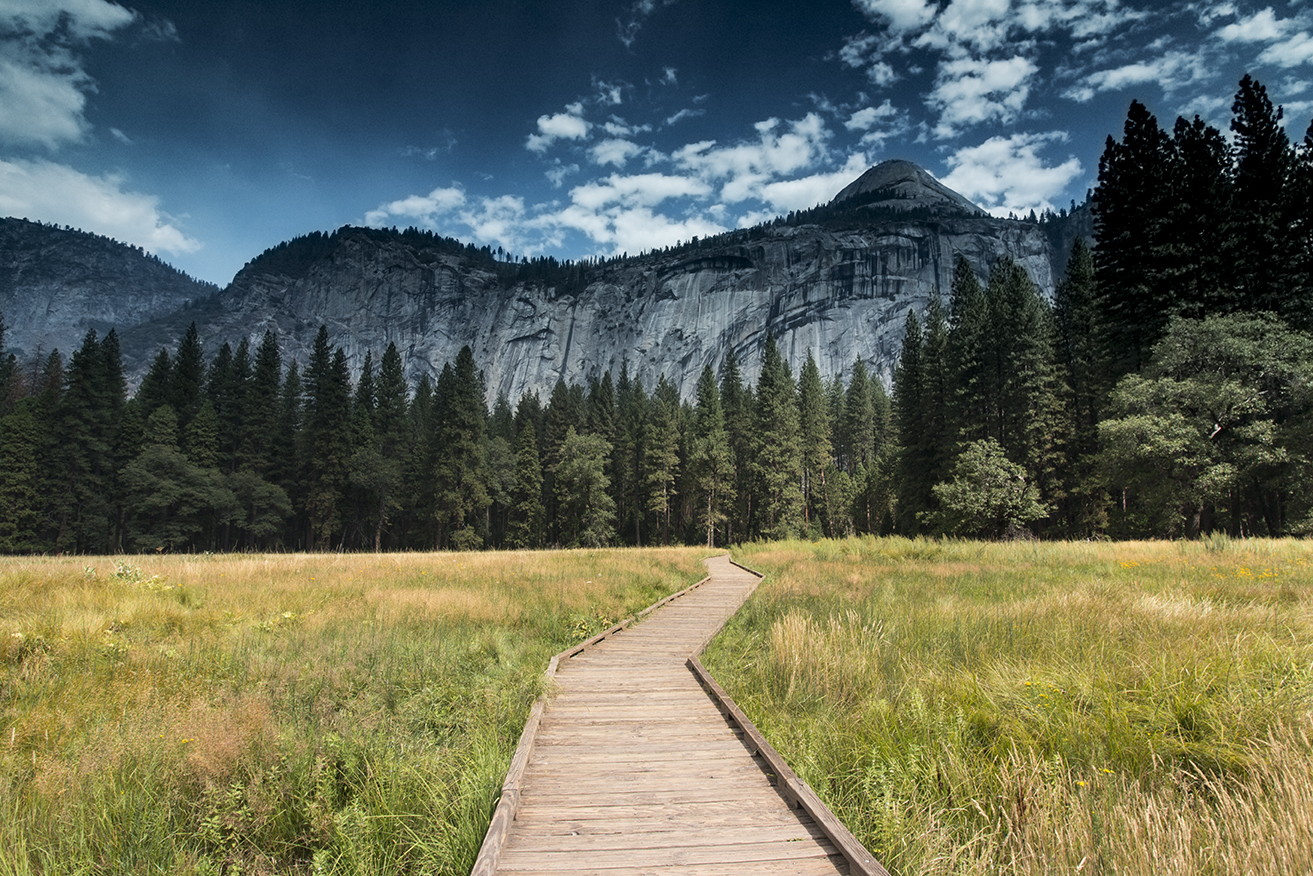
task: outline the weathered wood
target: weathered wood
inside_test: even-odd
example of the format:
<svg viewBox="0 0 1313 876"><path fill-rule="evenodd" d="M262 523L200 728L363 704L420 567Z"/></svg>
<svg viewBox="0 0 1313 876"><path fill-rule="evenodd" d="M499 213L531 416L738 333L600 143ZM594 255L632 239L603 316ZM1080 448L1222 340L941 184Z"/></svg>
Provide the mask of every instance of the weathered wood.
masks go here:
<svg viewBox="0 0 1313 876"><path fill-rule="evenodd" d="M807 810L794 809L773 785L774 770L751 753L759 747L728 710L720 708L686 664L746 599L760 578L722 558L707 561L711 576L639 614L642 624L630 618L558 656L557 672L528 747L532 755L512 784L510 774L497 813L506 808L495 848L481 854L474 873L605 873L609 876L753 873L831 874L849 872L843 848Z"/></svg>

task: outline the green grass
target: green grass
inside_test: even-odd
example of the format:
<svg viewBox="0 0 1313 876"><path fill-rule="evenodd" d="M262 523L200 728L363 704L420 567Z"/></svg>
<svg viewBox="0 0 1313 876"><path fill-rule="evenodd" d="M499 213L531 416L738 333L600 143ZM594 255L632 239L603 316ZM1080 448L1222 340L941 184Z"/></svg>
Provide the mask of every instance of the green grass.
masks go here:
<svg viewBox="0 0 1313 876"><path fill-rule="evenodd" d="M894 874L1071 872L1180 874L1308 872L1313 861L1313 545L1299 541L1097 544L991 544L871 539L744 546L737 558L768 575L759 590L707 652L705 662L801 775Z"/></svg>
<svg viewBox="0 0 1313 876"><path fill-rule="evenodd" d="M0 559L0 874L467 873L479 848L504 774L550 655L703 576L702 550L660 550L458 554Z"/></svg>

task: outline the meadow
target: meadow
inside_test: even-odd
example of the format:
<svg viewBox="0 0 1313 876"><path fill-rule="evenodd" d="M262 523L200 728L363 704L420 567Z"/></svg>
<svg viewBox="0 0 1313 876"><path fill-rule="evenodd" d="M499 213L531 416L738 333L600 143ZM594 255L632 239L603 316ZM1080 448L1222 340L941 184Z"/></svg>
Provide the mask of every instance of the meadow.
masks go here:
<svg viewBox="0 0 1313 876"><path fill-rule="evenodd" d="M994 544L867 538L833 542L745 545L736 559L767 574L760 588L710 648L703 661L795 768L893 874L1289 874L1313 869L1313 543L1213 538L1195 542Z"/></svg>
<svg viewBox="0 0 1313 876"><path fill-rule="evenodd" d="M697 548L519 553L94 557L0 559L0 874L468 873L480 845L506 769L550 655L704 576Z"/></svg>

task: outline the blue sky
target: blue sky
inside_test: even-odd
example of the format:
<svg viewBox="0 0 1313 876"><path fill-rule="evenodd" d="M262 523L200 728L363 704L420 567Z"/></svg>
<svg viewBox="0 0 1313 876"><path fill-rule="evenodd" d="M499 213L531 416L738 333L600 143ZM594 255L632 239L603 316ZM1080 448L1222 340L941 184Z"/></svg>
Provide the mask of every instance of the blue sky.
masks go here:
<svg viewBox="0 0 1313 876"><path fill-rule="evenodd" d="M993 213L1064 207L1093 187L1105 137L1119 134L1130 99L1142 99L1168 128L1177 114L1199 115L1226 131L1237 80L1250 71L1285 108L1291 138L1301 139L1313 114L1313 8L1306 2L1151 3L1146 0L839 0L817 3L765 0L508 0L363 3L358 0L165 0L118 4L104 0L0 0L0 214L70 225L138 245L197 277L222 284L261 250L300 234L352 224L415 226L522 255L580 256L638 251L757 222L826 200L870 165L889 158L909 158Z"/></svg>

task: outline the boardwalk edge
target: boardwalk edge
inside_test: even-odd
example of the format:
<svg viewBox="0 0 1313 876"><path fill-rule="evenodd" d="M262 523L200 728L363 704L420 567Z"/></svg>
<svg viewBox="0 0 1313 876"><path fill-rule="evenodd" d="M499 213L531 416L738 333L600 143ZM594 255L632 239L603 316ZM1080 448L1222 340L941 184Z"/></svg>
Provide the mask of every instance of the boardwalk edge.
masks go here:
<svg viewBox="0 0 1313 876"><path fill-rule="evenodd" d="M538 730L550 691L550 687L561 661L578 655L622 631L641 618L702 586L710 580L709 575L697 582L648 606L639 612L593 637L562 651L551 658L545 673L548 688L535 701L520 737L489 826L469 876L492 876L496 869L504 843L517 813L523 775L531 757Z"/></svg>
<svg viewBox="0 0 1313 876"><path fill-rule="evenodd" d="M707 639L687 661L687 665L729 721L743 732L744 742L750 751L761 756L769 773L775 777L777 789L790 805L802 808L822 830L847 861L851 873L857 876L889 876L888 872L875 857L843 824L807 783L798 776L700 661L701 654L711 639ZM764 575L730 559L732 564L760 578Z"/></svg>

